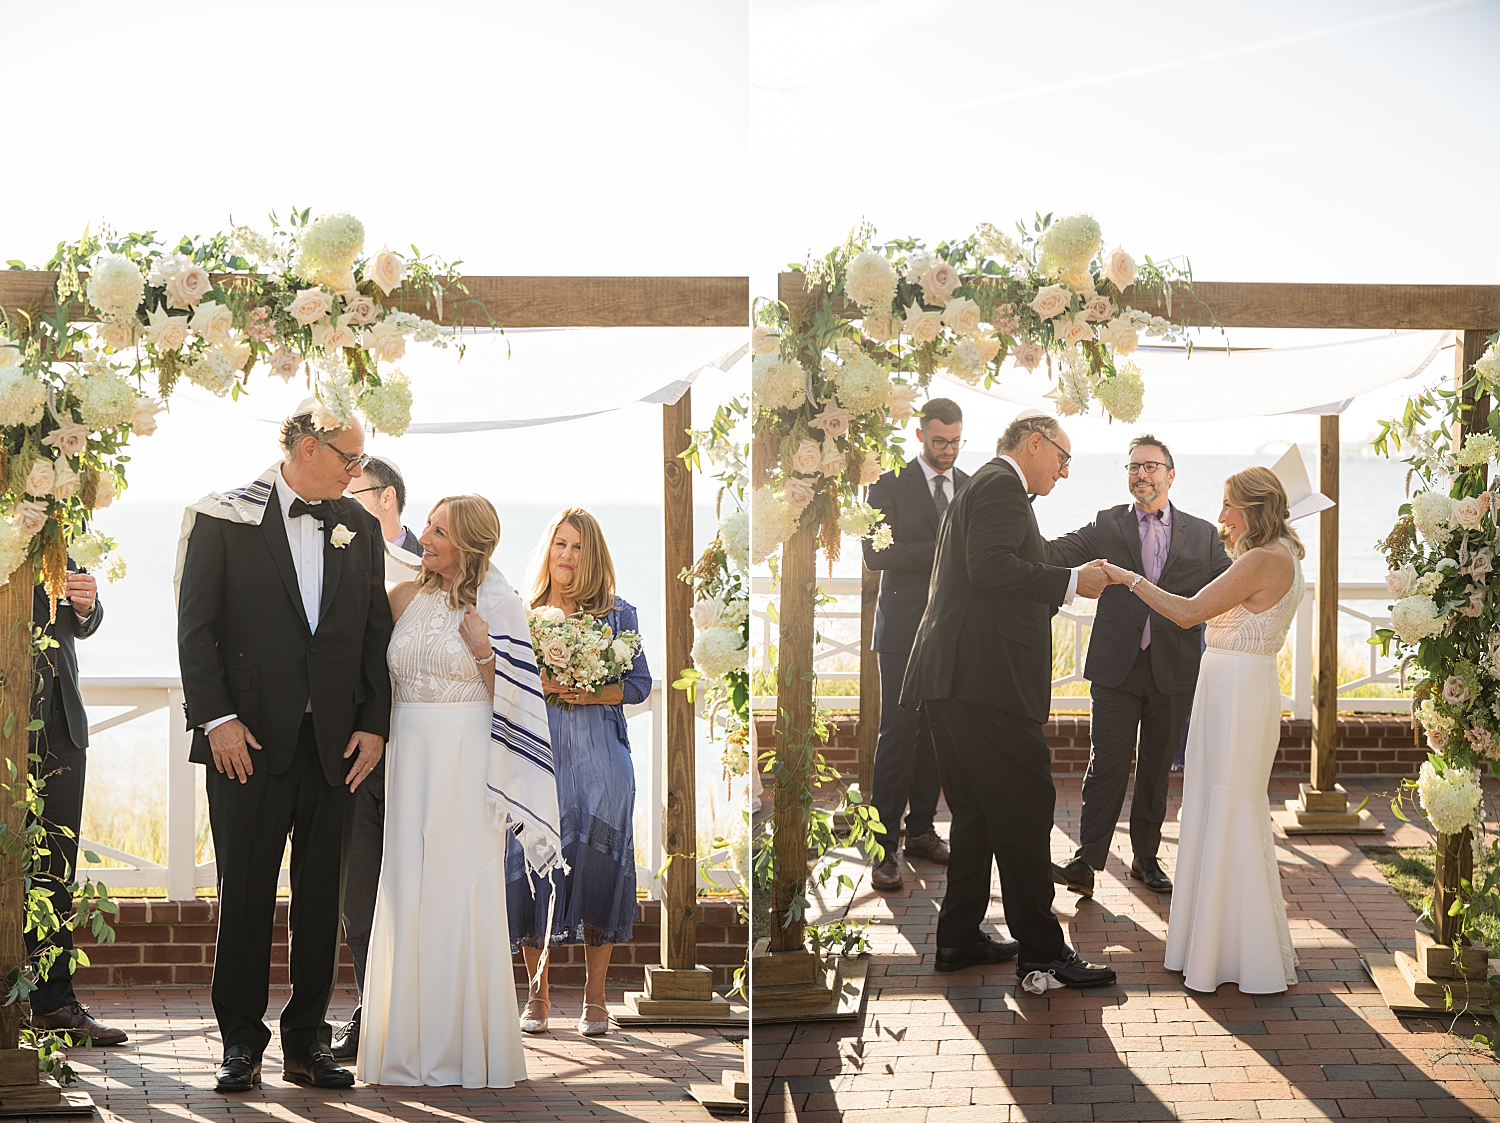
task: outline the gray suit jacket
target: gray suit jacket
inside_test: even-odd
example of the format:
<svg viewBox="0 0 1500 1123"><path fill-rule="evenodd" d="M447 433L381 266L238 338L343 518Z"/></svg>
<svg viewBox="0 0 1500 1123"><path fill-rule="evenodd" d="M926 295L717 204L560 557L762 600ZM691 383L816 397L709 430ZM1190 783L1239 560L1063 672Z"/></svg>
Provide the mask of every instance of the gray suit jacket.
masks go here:
<svg viewBox="0 0 1500 1123"><path fill-rule="evenodd" d="M1144 625L1149 613L1152 633L1149 649L1153 676L1158 689L1167 694L1191 693L1195 689L1202 649L1202 624L1185 630L1153 610L1122 585L1110 585L1100 597L1085 664L1085 678L1107 687L1120 687L1134 666ZM1171 505L1172 530L1169 551L1157 586L1179 596L1192 597L1232 564L1213 524ZM1139 524L1131 503L1099 511L1095 521L1047 544L1047 560L1052 565L1074 567L1099 558L1143 574Z"/></svg>

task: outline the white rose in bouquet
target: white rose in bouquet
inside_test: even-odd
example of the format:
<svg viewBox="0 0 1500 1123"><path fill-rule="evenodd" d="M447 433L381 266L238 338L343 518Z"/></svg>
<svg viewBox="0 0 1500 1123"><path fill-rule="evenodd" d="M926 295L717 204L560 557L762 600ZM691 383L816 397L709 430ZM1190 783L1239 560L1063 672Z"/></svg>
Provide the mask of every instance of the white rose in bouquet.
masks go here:
<svg viewBox="0 0 1500 1123"><path fill-rule="evenodd" d="M1470 497L1454 502L1452 510L1452 515L1455 522L1463 529L1472 531L1478 529L1486 512L1486 505L1482 505L1478 497Z"/></svg>
<svg viewBox="0 0 1500 1123"><path fill-rule="evenodd" d="M293 299L287 310L300 326L307 326L329 314L332 310L333 296L321 287L310 287L299 291Z"/></svg>
<svg viewBox="0 0 1500 1123"><path fill-rule="evenodd" d="M957 270L946 261L934 260L924 271L918 281L925 299L930 303L945 304L958 286L961 278Z"/></svg>
<svg viewBox="0 0 1500 1123"><path fill-rule="evenodd" d="M1013 355L1013 359L1016 366L1034 372L1045 356L1045 348L1040 344L1032 340L1025 340L1018 343Z"/></svg>
<svg viewBox="0 0 1500 1123"><path fill-rule="evenodd" d="M786 505L800 512L810 504L815 494L815 490L812 484L808 481L799 477L790 477L785 480L783 488L783 499Z"/></svg>
<svg viewBox="0 0 1500 1123"><path fill-rule="evenodd" d="M150 436L157 430L156 414L166 408L163 404L143 395L135 401L129 421L132 433L138 436Z"/></svg>
<svg viewBox="0 0 1500 1123"><path fill-rule="evenodd" d="M691 609L690 615L695 628L701 630L713 627L717 620L721 606L717 598L709 598L695 601Z"/></svg>
<svg viewBox="0 0 1500 1123"><path fill-rule="evenodd" d="M1052 319L1068 310L1070 299L1067 291L1063 286L1054 284L1042 287L1030 303L1030 307L1043 319Z"/></svg>
<svg viewBox="0 0 1500 1123"><path fill-rule="evenodd" d="M128 320L107 320L100 323L96 328L100 346L117 351L122 351L134 345L140 334L140 325L133 319Z"/></svg>
<svg viewBox="0 0 1500 1123"><path fill-rule="evenodd" d="M159 351L166 352L179 350L188 339L189 318L185 316L171 316L162 305L148 312L148 324L145 337L147 342Z"/></svg>
<svg viewBox="0 0 1500 1123"><path fill-rule="evenodd" d="M979 331L981 323L981 312L977 303L967 298L958 298L949 302L941 314L941 322L959 335L968 335Z"/></svg>
<svg viewBox="0 0 1500 1123"><path fill-rule="evenodd" d="M566 613L562 609L548 605L542 605L529 610L528 615L534 616L547 623L561 623L567 619Z"/></svg>
<svg viewBox="0 0 1500 1123"><path fill-rule="evenodd" d="M773 327L763 324L757 324L752 328L751 343L751 350L754 355L774 354L779 351L780 341L780 335Z"/></svg>
<svg viewBox="0 0 1500 1123"><path fill-rule="evenodd" d="M209 343L224 343L229 339L233 321L233 315L230 309L213 301L205 301L199 305L190 322L190 327Z"/></svg>
<svg viewBox="0 0 1500 1123"><path fill-rule="evenodd" d="M37 459L32 465L25 478L23 489L27 494L40 497L48 495L52 491L55 481L55 470L51 461L43 459Z"/></svg>
<svg viewBox="0 0 1500 1123"><path fill-rule="evenodd" d="M920 389L915 385L909 384L893 384L888 392L886 405L892 420L903 422L910 419L915 413L915 403Z"/></svg>
<svg viewBox="0 0 1500 1123"><path fill-rule="evenodd" d="M182 259L182 264L165 277L165 291L168 307L183 310L193 309L211 289L212 283L208 271L179 255L173 255Z"/></svg>
<svg viewBox="0 0 1500 1123"><path fill-rule="evenodd" d="M88 446L89 428L66 418L60 426L42 439L42 444L55 448L64 456L76 456Z"/></svg>
<svg viewBox="0 0 1500 1123"><path fill-rule="evenodd" d="M23 500L15 504L12 512L11 521L16 529L29 538L40 532L47 521L47 503L28 500Z"/></svg>
<svg viewBox="0 0 1500 1123"><path fill-rule="evenodd" d="M1108 347L1119 357L1127 356L1137 351L1139 339L1138 333L1131 321L1121 318L1115 318L1107 323L1100 329L1098 338L1101 343Z"/></svg>
<svg viewBox="0 0 1500 1123"><path fill-rule="evenodd" d="M1390 571L1385 578L1385 584L1390 594L1398 599L1410 595L1414 590L1417 580L1415 566L1408 564L1398 569Z"/></svg>
<svg viewBox="0 0 1500 1123"><path fill-rule="evenodd" d="M116 497L116 490L113 475L106 473L101 475L95 490L94 504L92 509L99 510L109 507Z"/></svg>
<svg viewBox="0 0 1500 1123"><path fill-rule="evenodd" d="M804 439L792 454L790 466L792 470L806 475L818 473L822 460L821 450L817 443L809 439Z"/></svg>
<svg viewBox="0 0 1500 1123"><path fill-rule="evenodd" d="M902 330L919 345L929 343L937 338L941 331L941 312L921 308L918 304L914 303L907 308Z"/></svg>
<svg viewBox="0 0 1500 1123"><path fill-rule="evenodd" d="M65 457L59 457L56 462L54 468L55 477L52 489L53 496L60 500L65 501L77 494L80 486L80 477L71 467Z"/></svg>
<svg viewBox="0 0 1500 1123"><path fill-rule="evenodd" d="M1103 273L1104 277L1122 291L1133 283L1138 273L1138 267L1134 259L1120 248L1116 248L1105 263Z"/></svg>
<svg viewBox="0 0 1500 1123"><path fill-rule="evenodd" d="M372 281L381 288L383 294L387 296L402 283L405 273L405 264L384 246L371 260L364 271L365 278Z"/></svg>

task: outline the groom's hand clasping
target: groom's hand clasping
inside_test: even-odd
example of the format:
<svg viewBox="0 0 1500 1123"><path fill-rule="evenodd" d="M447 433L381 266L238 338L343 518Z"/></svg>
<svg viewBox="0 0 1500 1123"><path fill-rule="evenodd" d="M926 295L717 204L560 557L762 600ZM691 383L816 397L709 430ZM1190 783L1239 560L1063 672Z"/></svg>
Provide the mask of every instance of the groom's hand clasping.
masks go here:
<svg viewBox="0 0 1500 1123"><path fill-rule="evenodd" d="M226 774L242 783L246 783L253 772L249 748L260 750L260 745L242 722L236 718L222 723L207 733L216 769L222 774Z"/></svg>
<svg viewBox="0 0 1500 1123"><path fill-rule="evenodd" d="M1077 579L1076 590L1076 595L1091 599L1097 598L1109 583L1108 577L1098 563L1089 563L1076 568Z"/></svg>
<svg viewBox="0 0 1500 1123"><path fill-rule="evenodd" d="M383 752L384 740L381 736L357 730L353 735L343 755L346 760L357 751L358 755L346 779L350 792L354 792L379 762Z"/></svg>

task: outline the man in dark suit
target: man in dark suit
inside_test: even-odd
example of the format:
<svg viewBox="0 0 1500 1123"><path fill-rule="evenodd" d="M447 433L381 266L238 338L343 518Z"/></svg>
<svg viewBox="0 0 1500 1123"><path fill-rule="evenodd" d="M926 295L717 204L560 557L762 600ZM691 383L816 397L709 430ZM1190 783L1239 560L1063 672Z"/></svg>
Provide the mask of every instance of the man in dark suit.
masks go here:
<svg viewBox="0 0 1500 1123"><path fill-rule="evenodd" d="M98 602L95 577L78 570L70 561L64 598L57 603L55 622L51 618L52 603L44 584L33 586L33 623L58 645L41 653L34 661L41 689L33 704L32 718L46 724L30 734L30 751L44 758L35 768L45 778L43 819L50 827L67 828L71 835L49 829L46 867L53 908L61 919L74 911L69 884L76 869L85 789L89 728L81 696L75 642L92 636L102 624L103 606ZM65 927L51 939L62 950L30 996L30 1025L35 1029L90 1036L94 1045L118 1045L128 1040L125 1031L98 1023L75 996L70 958L74 945L72 929ZM38 949L34 932L25 933L28 956Z"/></svg>
<svg viewBox="0 0 1500 1123"><path fill-rule="evenodd" d="M868 503L881 512L881 522L891 527L892 544L877 552L868 538L863 541L865 567L881 572L872 648L878 655L881 686L881 721L874 764L871 798L885 830L878 838L886 852L872 872L871 884L880 891L898 890L904 885L895 850L902 836L901 816L905 814L905 854L947 865L950 849L936 834L933 822L941 789L927 721L922 711L902 709L898 702L907 661L926 604L941 516L968 476L954 466L962 444L962 412L957 403L943 397L924 403L916 435L921 447L920 455L898 471L884 473L868 490Z"/></svg>
<svg viewBox="0 0 1500 1123"><path fill-rule="evenodd" d="M357 986L362 996L372 922L382 860L385 802L385 761L383 756L366 781L353 794L346 822L344 852L344 894L342 912L345 938L353 957ZM420 557L423 550L416 534L401 523L407 496L404 478L394 463L380 457L372 457L347 493L380 521L382 536L393 546ZM350 1020L335 1033L330 1050L337 1060L353 1060L357 1055L363 1006L357 1006Z"/></svg>
<svg viewBox="0 0 1500 1123"><path fill-rule="evenodd" d="M938 919L936 969L943 972L1020 957L1016 974L1029 986L1096 985L1115 981L1114 969L1084 962L1068 945L1052 907L1049 841L1055 802L1049 751L1042 729L1050 713L1051 617L1075 595L1097 597L1104 587L1102 569L1091 565L1072 570L1050 566L1029 498L1047 494L1068 471L1070 441L1054 418L1026 410L1004 431L996 457L975 473L951 503L939 529L928 603L912 648L900 704L926 709L942 782L952 815L947 889ZM1016 939L997 942L981 930L990 898L991 859L998 863L1007 925Z"/></svg>
<svg viewBox="0 0 1500 1123"><path fill-rule="evenodd" d="M339 937L342 839L349 798L379 761L389 726L391 690L385 657L393 623L384 582L385 553L379 523L355 501L341 497L364 464L364 433L356 420L342 430L318 430L306 405L282 427L283 464L243 491L265 506L257 522L199 514L188 539L179 592L178 641L188 726L194 731L190 760L205 765L209 811L217 863L220 915L212 994L225 1051L215 1087L222 1092L244 1091L260 1081L260 1058L272 1035L262 1020L267 1006L272 929L282 853L291 834L291 996L280 1016L284 1079L329 1088L353 1086L353 1075L332 1059L327 1009L335 976Z"/></svg>
<svg viewBox="0 0 1500 1123"><path fill-rule="evenodd" d="M1183 738L1200 665L1202 625L1184 629L1155 612L1121 586L1111 586L1101 596L1089 644L1085 674L1091 685L1091 756L1084 782L1079 846L1071 862L1053 867L1054 880L1087 897L1093 894L1095 872L1104 868L1134 759L1135 783L1129 820L1133 857L1130 874L1155 892L1171 892L1172 884L1156 857L1166 810L1172 759ZM1160 439L1145 433L1131 441L1126 473L1133 502L1098 512L1094 522L1048 544L1048 562L1067 567L1100 557L1132 569L1169 592L1191 598L1232 564L1213 524L1178 509L1168 500L1176 469L1169 449Z"/></svg>

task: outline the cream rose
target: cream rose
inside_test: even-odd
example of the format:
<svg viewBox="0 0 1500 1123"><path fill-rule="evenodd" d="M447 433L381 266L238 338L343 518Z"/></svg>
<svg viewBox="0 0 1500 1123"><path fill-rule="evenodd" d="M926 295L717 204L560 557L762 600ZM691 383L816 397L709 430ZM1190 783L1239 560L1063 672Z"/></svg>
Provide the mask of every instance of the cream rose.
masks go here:
<svg viewBox="0 0 1500 1123"><path fill-rule="evenodd" d="M697 600L693 605L690 613L693 624L699 630L703 630L713 626L718 618L720 605L716 599Z"/></svg>
<svg viewBox="0 0 1500 1123"><path fill-rule="evenodd" d="M1040 344L1031 340L1025 340L1018 344L1013 354L1015 366L1034 372L1045 356L1045 348Z"/></svg>
<svg viewBox="0 0 1500 1123"><path fill-rule="evenodd" d="M187 310L193 308L211 289L211 278L205 269L189 262L166 277L164 285L168 307Z"/></svg>
<svg viewBox="0 0 1500 1123"><path fill-rule="evenodd" d="M893 420L903 422L910 419L915 411L915 400L919 392L919 387L909 384L893 384L887 395L887 408Z"/></svg>
<svg viewBox="0 0 1500 1123"><path fill-rule="evenodd" d="M751 345L752 352L757 355L772 354L779 352L780 338L778 333L768 325L758 324L752 328Z"/></svg>
<svg viewBox="0 0 1500 1123"><path fill-rule="evenodd" d="M306 326L326 316L332 309L332 296L319 286L298 291L287 310L300 326Z"/></svg>
<svg viewBox="0 0 1500 1123"><path fill-rule="evenodd" d="M543 642L541 653L544 662L552 667L560 669L566 668L571 653L566 643L559 639L548 639Z"/></svg>
<svg viewBox="0 0 1500 1123"><path fill-rule="evenodd" d="M919 284L927 301L940 304L946 303L960 282L959 272L951 265L939 259L932 262L921 275Z"/></svg>
<svg viewBox="0 0 1500 1123"><path fill-rule="evenodd" d="M1455 502L1453 508L1453 518L1461 528L1468 530L1474 530L1479 528L1485 512L1478 499L1471 497Z"/></svg>
<svg viewBox="0 0 1500 1123"><path fill-rule="evenodd" d="M373 298L360 294L356 294L345 302L344 313L350 323L360 325L369 325L375 322L379 312L379 308Z"/></svg>
<svg viewBox="0 0 1500 1123"><path fill-rule="evenodd" d="M370 260L365 269L365 278L372 281L381 288L383 294L388 296L392 290L400 285L404 278L405 268L401 260L391 253L385 246Z"/></svg>
<svg viewBox="0 0 1500 1123"><path fill-rule="evenodd" d="M159 306L148 313L147 342L162 352L176 351L184 345L188 337L189 318L184 316L170 316L163 307Z"/></svg>
<svg viewBox="0 0 1500 1123"><path fill-rule="evenodd" d="M1399 569L1389 571L1385 579L1385 583L1389 593L1395 598L1399 599L1412 595L1416 582L1416 573L1414 567L1409 564Z"/></svg>
<svg viewBox="0 0 1500 1123"><path fill-rule="evenodd" d="M1117 247L1111 254L1104 267L1103 274L1105 278L1115 285L1116 289L1122 291L1133 283L1138 271L1136 261L1121 249Z"/></svg>
<svg viewBox="0 0 1500 1123"><path fill-rule="evenodd" d="M864 455L860 466L858 482L860 486L868 486L878 481L882 474L882 465L879 453L874 451L867 451Z"/></svg>
<svg viewBox="0 0 1500 1123"><path fill-rule="evenodd" d="M97 510L106 508L111 505L116 497L116 491L113 476L109 474L102 474L96 487L93 509Z"/></svg>
<svg viewBox="0 0 1500 1123"><path fill-rule="evenodd" d="M838 448L836 441L830 438L823 441L820 469L822 474L830 476L839 474L845 467L847 458L845 453Z"/></svg>
<svg viewBox="0 0 1500 1123"><path fill-rule="evenodd" d="M138 436L149 436L157 430L156 414L165 408L163 404L148 397L141 397L135 402L129 422L132 433Z"/></svg>
<svg viewBox="0 0 1500 1123"><path fill-rule="evenodd" d="M288 382L296 376L302 363L302 356L286 347L281 347L270 357L270 373Z"/></svg>
<svg viewBox="0 0 1500 1123"><path fill-rule="evenodd" d="M405 353L405 338L397 327L386 321L381 321L375 325L366 333L364 345L378 362L393 362L403 357Z"/></svg>
<svg viewBox="0 0 1500 1123"><path fill-rule="evenodd" d="M76 456L88 446L89 428L67 419L55 430L42 440L42 444L56 448L63 456Z"/></svg>
<svg viewBox="0 0 1500 1123"><path fill-rule="evenodd" d="M937 338L941 330L941 312L922 309L914 303L907 310L902 330L919 345L931 342Z"/></svg>
<svg viewBox="0 0 1500 1123"><path fill-rule="evenodd" d="M33 536L41 531L47 520L47 505L43 502L26 500L15 503L11 520L16 529L28 536Z"/></svg>
<svg viewBox="0 0 1500 1123"><path fill-rule="evenodd" d="M1069 304L1069 296L1067 291L1062 285L1050 285L1040 288L1029 306L1043 319L1051 319L1067 311Z"/></svg>
<svg viewBox="0 0 1500 1123"><path fill-rule="evenodd" d="M808 422L809 427L821 430L826 437L837 438L847 434L853 416L849 411L830 403L823 408L821 412Z"/></svg>
<svg viewBox="0 0 1500 1123"><path fill-rule="evenodd" d="M817 443L811 440L804 439L791 456L791 468L795 471L805 474L812 474L818 472L821 461L821 451Z"/></svg>
<svg viewBox="0 0 1500 1123"><path fill-rule="evenodd" d="M190 322L190 327L209 343L223 343L228 341L233 322L233 315L230 309L213 301L207 301L199 305Z"/></svg>
<svg viewBox="0 0 1500 1123"><path fill-rule="evenodd" d="M1114 311L1114 304L1106 297L1096 295L1085 303L1081 310L1081 317L1090 322L1096 323L1108 320Z"/></svg>
<svg viewBox="0 0 1500 1123"><path fill-rule="evenodd" d="M341 316L338 322L324 321L312 326L312 342L327 354L332 354L343 348L355 346L357 341L354 329L344 322L345 317Z"/></svg>
<svg viewBox="0 0 1500 1123"><path fill-rule="evenodd" d="M135 343L138 332L138 323L132 319L127 321L102 321L97 328L98 337L102 346L118 351L124 350Z"/></svg>
<svg viewBox="0 0 1500 1123"><path fill-rule="evenodd" d="M1116 318L1105 324L1099 331L1099 340L1122 358L1131 354L1138 348L1138 334L1134 326L1128 319Z"/></svg>
<svg viewBox="0 0 1500 1123"><path fill-rule="evenodd" d="M959 298L949 302L941 314L941 321L958 335L970 335L978 332L981 322L981 312L977 303L966 298Z"/></svg>
<svg viewBox="0 0 1500 1123"><path fill-rule="evenodd" d="M60 457L54 465L55 478L52 488L52 494L60 500L65 501L77 494L80 484L80 478L67 462L66 458Z"/></svg>
<svg viewBox="0 0 1500 1123"><path fill-rule="evenodd" d="M865 336L877 344L885 344L892 340L900 331L900 322L897 317L885 314L866 314L862 320L862 330Z"/></svg>
<svg viewBox="0 0 1500 1123"><path fill-rule="evenodd" d="M1081 316L1056 321L1054 325L1054 332L1055 338L1068 345L1073 345L1093 338L1093 327Z"/></svg>
<svg viewBox="0 0 1500 1123"><path fill-rule="evenodd" d="M799 511L807 506L812 500L815 494L813 486L809 481L796 477L791 477L786 480L783 491L783 498L786 505Z"/></svg>
<svg viewBox="0 0 1500 1123"><path fill-rule="evenodd" d="M55 483L56 475L52 462L44 459L38 459L32 465L25 479L24 490L27 494L38 496L44 496L50 493Z"/></svg>

